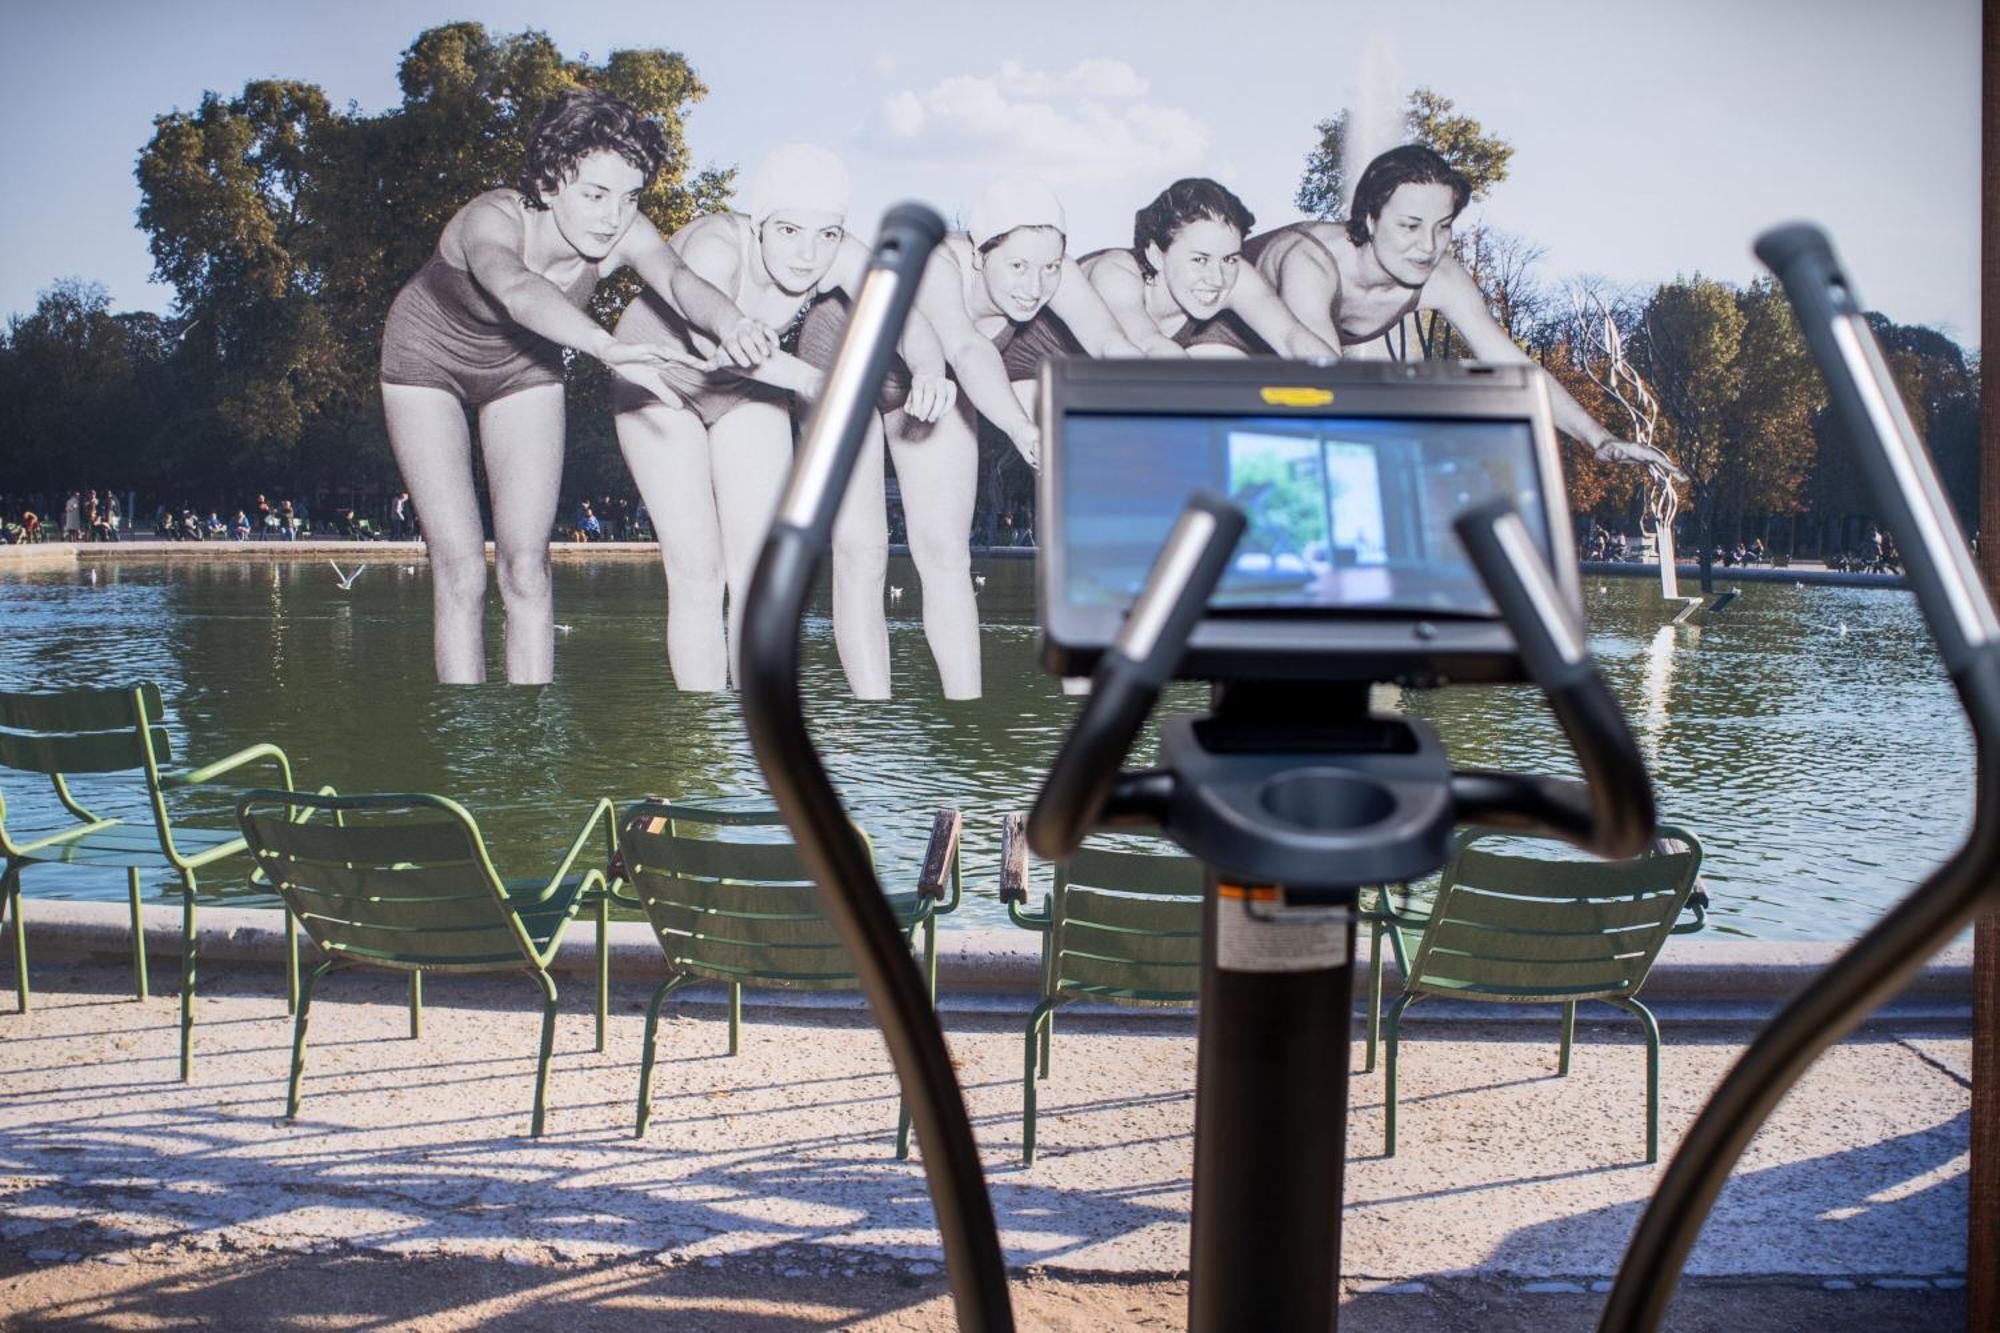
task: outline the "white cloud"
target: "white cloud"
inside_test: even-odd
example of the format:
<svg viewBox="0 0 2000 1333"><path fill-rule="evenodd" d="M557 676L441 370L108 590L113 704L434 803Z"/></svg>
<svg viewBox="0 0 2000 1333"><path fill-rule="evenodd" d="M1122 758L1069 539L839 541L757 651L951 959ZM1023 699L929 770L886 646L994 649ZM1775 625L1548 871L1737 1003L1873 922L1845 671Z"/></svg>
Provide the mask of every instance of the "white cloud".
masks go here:
<svg viewBox="0 0 2000 1333"><path fill-rule="evenodd" d="M1167 177L1196 167L1207 155L1212 136L1205 124L1188 110L1148 100L1149 83L1123 60L1086 59L1063 71L1035 70L1009 60L991 74L946 76L926 90L904 89L884 98L864 136L871 148L887 157L938 164L973 165L991 172L1029 170L1055 183Z"/></svg>

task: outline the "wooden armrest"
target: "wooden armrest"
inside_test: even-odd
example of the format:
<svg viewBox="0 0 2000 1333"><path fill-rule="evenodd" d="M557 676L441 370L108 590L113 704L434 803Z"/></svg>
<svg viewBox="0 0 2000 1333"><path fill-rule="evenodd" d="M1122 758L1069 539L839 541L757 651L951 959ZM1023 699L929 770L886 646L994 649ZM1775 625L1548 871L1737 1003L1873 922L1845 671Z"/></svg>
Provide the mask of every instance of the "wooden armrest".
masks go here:
<svg viewBox="0 0 2000 1333"><path fill-rule="evenodd" d="M1027 898L1028 868L1028 849L1025 836L1025 815L1020 812L1011 812L1004 817L999 895L1003 903L1025 905Z"/></svg>
<svg viewBox="0 0 2000 1333"><path fill-rule="evenodd" d="M917 890L920 895L938 899L944 898L950 885L953 867L958 855L963 820L960 812L950 808L941 808L936 812L918 881Z"/></svg>

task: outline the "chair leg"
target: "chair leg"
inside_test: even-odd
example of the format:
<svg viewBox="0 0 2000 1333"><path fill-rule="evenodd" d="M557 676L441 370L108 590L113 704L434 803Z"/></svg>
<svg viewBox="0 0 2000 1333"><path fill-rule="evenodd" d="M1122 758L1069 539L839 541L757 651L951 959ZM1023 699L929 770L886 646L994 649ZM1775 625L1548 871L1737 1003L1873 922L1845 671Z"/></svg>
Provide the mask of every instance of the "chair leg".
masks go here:
<svg viewBox="0 0 2000 1333"><path fill-rule="evenodd" d="M285 1118L290 1121L296 1118L300 1101L310 1002L317 984L336 964L337 959L330 959L317 967L304 982L295 1018L295 1030Z"/></svg>
<svg viewBox="0 0 2000 1333"><path fill-rule="evenodd" d="M0 881L0 919L6 918L10 903L16 977L17 1003L18 1011L25 1014L30 1010L30 989L25 936L25 927L19 867L10 865L6 871L4 881Z"/></svg>
<svg viewBox="0 0 2000 1333"><path fill-rule="evenodd" d="M420 970L412 970L409 975L408 997L409 1017L409 1037L413 1040L420 1038L422 1033L422 983Z"/></svg>
<svg viewBox="0 0 2000 1333"><path fill-rule="evenodd" d="M1371 969L1367 1005L1365 1058L1362 1073L1372 1073L1376 1069L1380 1038L1382 991L1384 971L1383 940L1384 925L1378 921L1371 925Z"/></svg>
<svg viewBox="0 0 2000 1333"><path fill-rule="evenodd" d="M686 979L683 975L670 978L657 987L649 1003L642 1047L642 1057L634 1137L644 1137L651 1114L651 1087L656 1055L656 1034L662 1007L666 999Z"/></svg>
<svg viewBox="0 0 2000 1333"><path fill-rule="evenodd" d="M181 997L180 1081L191 1081L192 1061L192 1035L194 1023L193 1003L197 977L197 948L196 921L198 884L194 873L184 871L182 875L183 885L183 937Z"/></svg>
<svg viewBox="0 0 2000 1333"><path fill-rule="evenodd" d="M1394 1157L1396 1150L1398 1098L1398 1072L1400 1024L1403 1013L1417 997L1413 993L1405 992L1394 1001L1389 1010L1384 1030L1385 1056L1385 1120L1384 1157Z"/></svg>
<svg viewBox="0 0 2000 1333"><path fill-rule="evenodd" d="M739 984L730 984L728 995L728 1055L733 1057L739 1053L740 1040L742 989Z"/></svg>
<svg viewBox="0 0 2000 1333"><path fill-rule="evenodd" d="M296 1013L300 999L299 922L288 903L283 910L283 926L285 933L285 958L287 989L287 1013Z"/></svg>
<svg viewBox="0 0 2000 1333"><path fill-rule="evenodd" d="M149 996L149 982L143 920L140 875L139 870L135 867L127 869L128 893L133 941L133 960L135 983L135 998L144 1002Z"/></svg>
<svg viewBox="0 0 2000 1333"><path fill-rule="evenodd" d="M1574 1033L1576 1006L1574 1001L1565 1003L1562 1007L1561 1038L1559 1054L1558 1077L1565 1076L1569 1073Z"/></svg>
<svg viewBox="0 0 2000 1333"><path fill-rule="evenodd" d="M1657 1020L1648 1008L1634 998L1614 997L1609 1002L1633 1013L1641 1022L1647 1042L1647 1111L1646 1162L1650 1165L1658 1162L1659 1116L1659 1084L1660 1038Z"/></svg>
<svg viewBox="0 0 2000 1333"><path fill-rule="evenodd" d="M1046 1051L1046 1033L1052 1026L1053 1011L1057 1002L1051 998L1040 1003L1031 1015L1025 1034L1023 1123L1023 1165L1032 1165L1035 1159L1036 1137L1038 1112L1036 1083L1038 1049Z"/></svg>
<svg viewBox="0 0 2000 1333"><path fill-rule="evenodd" d="M553 981L546 971L536 973L544 991L545 998L531 1137L542 1137L545 1122L547 1085L552 1054L557 1014L557 991Z"/></svg>
<svg viewBox="0 0 2000 1333"><path fill-rule="evenodd" d="M609 996L608 937L610 915L608 886L599 898L596 907L597 959L597 979L595 1025L595 1050L602 1053L607 1047L608 1004Z"/></svg>

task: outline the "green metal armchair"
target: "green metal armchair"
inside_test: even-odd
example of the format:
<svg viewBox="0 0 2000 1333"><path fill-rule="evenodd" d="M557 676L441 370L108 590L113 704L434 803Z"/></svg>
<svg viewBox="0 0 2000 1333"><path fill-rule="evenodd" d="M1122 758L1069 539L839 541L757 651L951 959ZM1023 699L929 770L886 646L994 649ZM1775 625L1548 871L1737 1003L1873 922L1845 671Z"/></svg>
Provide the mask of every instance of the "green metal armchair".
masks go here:
<svg viewBox="0 0 2000 1333"><path fill-rule="evenodd" d="M1432 995L1484 1002L1560 1004L1562 1012L1558 1075L1568 1074L1577 1002L1601 999L1638 1017L1647 1042L1647 1163L1658 1160L1659 1031L1656 1019L1636 997L1668 935L1701 928L1704 912L1697 901L1693 921L1680 921L1695 892L1703 848L1693 833L1663 824L1650 851L1630 861L1554 860L1484 850L1480 841L1516 835L1473 829L1459 833L1425 920L1391 919L1392 927L1421 930L1403 986L1386 1019L1385 1157L1396 1153L1399 1040L1402 1015L1418 999Z"/></svg>
<svg viewBox="0 0 2000 1333"><path fill-rule="evenodd" d="M1034 1162L1037 1124L1037 1078L1048 1078L1055 1008L1076 998L1135 1005L1194 1005L1200 992L1204 874L1202 864L1178 851L1146 852L1086 846L1055 866L1054 886L1037 911L1027 912L1027 851L1024 816L1015 812L1004 819L1001 895L1015 924L1043 934L1040 999L1027 1025L1024 1061L1023 1160Z"/></svg>
<svg viewBox="0 0 2000 1333"><path fill-rule="evenodd" d="M648 799L628 811L619 830L623 877L651 924L668 961L670 976L653 993L647 1014L634 1136L644 1136L649 1123L658 1024L665 1000L683 985L702 980L722 982L729 992L728 1053L739 1050L742 991L746 986L809 990L849 990L859 986L849 956L818 906L811 876L776 812L722 809ZM930 998L936 996L936 918L957 908L961 891L959 844L962 821L956 809L937 810L915 890L887 893L888 903L911 942L922 932L922 964ZM907 1104L899 1104L896 1155L907 1158L911 1120Z"/></svg>
<svg viewBox="0 0 2000 1333"><path fill-rule="evenodd" d="M191 1078L197 954L196 918L199 872L247 849L239 830L191 826L173 819L166 794L211 783L249 764L267 761L287 788L293 783L288 758L276 744L257 744L196 769L170 770L172 751L159 686L143 683L111 688L83 688L52 692L0 692L0 769L46 776L69 819L58 828L27 833L9 829L4 796L0 796L0 853L6 860L0 875L0 921L11 913L18 1008L26 1013L31 1001L20 874L28 865L55 864L126 870L132 933L136 998L147 999L149 986L142 920L140 878L147 871L170 871L179 881L182 899L182 958L179 1078ZM113 773L137 773L133 796L144 796L145 819L103 818L80 804L69 785L71 777ZM287 920L288 1005L297 1005L297 969L295 936Z"/></svg>
<svg viewBox="0 0 2000 1333"><path fill-rule="evenodd" d="M531 1135L542 1136L558 993L548 969L567 927L587 901L596 903L598 926L597 1050L605 1046L608 897L602 869L575 870L594 834L602 827L604 860L616 853L615 814L610 802L601 798L547 879L502 880L471 814L448 798L424 794L339 795L328 788L315 793L264 790L247 793L238 804L239 821L260 869L327 958L306 979L297 1009L286 1118L297 1117L311 1001L319 980L336 967L359 964L409 973L410 1037L421 1035L422 972L527 972L540 984L544 1003Z"/></svg>

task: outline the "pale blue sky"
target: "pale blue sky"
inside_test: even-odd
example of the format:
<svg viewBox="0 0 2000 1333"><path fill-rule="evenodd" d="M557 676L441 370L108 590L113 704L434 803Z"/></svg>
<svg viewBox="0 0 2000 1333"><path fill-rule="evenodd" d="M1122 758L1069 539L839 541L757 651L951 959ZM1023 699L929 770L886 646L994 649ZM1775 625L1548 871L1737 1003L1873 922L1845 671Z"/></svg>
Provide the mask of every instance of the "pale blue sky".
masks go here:
<svg viewBox="0 0 2000 1333"><path fill-rule="evenodd" d="M1363 98L1362 88L1434 87L1516 146L1510 177L1479 209L1487 221L1545 246L1543 277L1595 274L1625 285L1699 272L1741 283L1754 275L1747 243L1764 225L1806 215L1832 227L1865 299L1901 321L1936 324L1968 344L1978 335L1979 11L1976 0L1680 0L1512 0L1508 3L1088 3L729 3L289 3L0 0L0 167L15 184L0 254L0 315L23 310L58 276L105 282L118 309L167 309L172 292L152 283L131 168L156 115L271 74L303 79L373 112L395 104L397 57L423 27L470 17L501 33L539 26L569 54L656 45L682 50L712 89L688 120L697 162L748 167L772 144L806 138L841 151L855 175L857 230L895 198L919 197L953 214L995 169L1037 168L1060 188L1076 251L1129 242L1131 212L1175 176L1210 173L1233 186L1266 225L1286 222L1315 121Z"/></svg>

